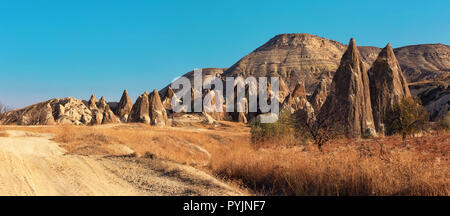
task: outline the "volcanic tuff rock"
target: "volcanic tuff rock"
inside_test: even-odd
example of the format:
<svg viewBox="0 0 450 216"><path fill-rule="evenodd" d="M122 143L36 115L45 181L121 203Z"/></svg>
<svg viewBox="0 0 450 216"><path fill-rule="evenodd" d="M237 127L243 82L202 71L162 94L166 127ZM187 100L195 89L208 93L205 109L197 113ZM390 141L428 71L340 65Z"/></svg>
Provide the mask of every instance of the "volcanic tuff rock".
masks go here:
<svg viewBox="0 0 450 216"><path fill-rule="evenodd" d="M418 82L409 84L409 88L412 94L416 95L421 98L422 104L430 115L430 120L436 120L445 116L450 109L450 87L448 82Z"/></svg>
<svg viewBox="0 0 450 216"><path fill-rule="evenodd" d="M92 110L97 109L97 105L96 105L98 101L97 100L95 95L93 94L92 94L89 101L88 102L87 107L88 105L88 108Z"/></svg>
<svg viewBox="0 0 450 216"><path fill-rule="evenodd" d="M320 109L325 101L327 96L327 85L325 80L321 80L317 86L312 96L311 103L316 113L319 113Z"/></svg>
<svg viewBox="0 0 450 216"><path fill-rule="evenodd" d="M92 124L102 124L115 123L119 123L119 119L117 118L109 106L105 98L102 95L101 99L96 103L96 108L89 109L91 110L93 115ZM93 107L90 100L88 104L88 105ZM95 98L94 94L93 97Z"/></svg>
<svg viewBox="0 0 450 216"><path fill-rule="evenodd" d="M415 45L402 47L394 49L395 55L396 55L401 67L406 76L408 82L415 82L427 80L438 81L443 81L450 82L450 46L442 44L424 44L420 45Z"/></svg>
<svg viewBox="0 0 450 216"><path fill-rule="evenodd" d="M167 113L161 101L160 96L157 90L155 88L151 94L150 92L149 99L149 111L150 123L151 125L162 126L166 126L168 123Z"/></svg>
<svg viewBox="0 0 450 216"><path fill-rule="evenodd" d="M130 113L133 106L133 104L128 94L127 90L124 90L124 91L121 98L117 108L117 114L122 122L126 122L128 121L128 117Z"/></svg>
<svg viewBox="0 0 450 216"><path fill-rule="evenodd" d="M384 123L385 119L389 117L388 114L394 111L395 106L400 103L403 98L411 96L406 80L404 76L390 44L389 43L379 54L376 60L368 72L370 83L371 102L375 127L378 132L384 133L385 127Z"/></svg>
<svg viewBox="0 0 450 216"><path fill-rule="evenodd" d="M367 72L362 62L360 54L353 38L349 42L348 48L342 57L340 65L333 78L331 87L331 91L319 113L319 118L333 119L337 122L341 122L345 128L346 134L355 137L360 136L366 133L374 134L375 130L372 113L370 97L369 81Z"/></svg>
<svg viewBox="0 0 450 216"><path fill-rule="evenodd" d="M297 83L297 84L292 93L288 95L282 105L282 109L287 110L291 113L293 113L299 110L304 110L307 115L308 119L312 120L315 118L314 111L313 107L312 106L308 101L306 97L305 87L303 83Z"/></svg>
<svg viewBox="0 0 450 216"><path fill-rule="evenodd" d="M202 77L203 81L207 80L208 78L215 77L221 78L221 76L226 68L204 68L200 70L202 71ZM194 71L190 71L185 74L181 76L188 78L189 79L191 83L191 87L193 88L194 82ZM170 84L168 85L159 91L162 97L165 98L166 94L169 92L168 89L170 86ZM173 90L172 88L173 92L178 93L179 89Z"/></svg>
<svg viewBox="0 0 450 216"><path fill-rule="evenodd" d="M150 123L149 108L149 103L148 92L146 91L145 93L139 96L133 106L128 119L128 122L139 122L148 124Z"/></svg>
<svg viewBox="0 0 450 216"><path fill-rule="evenodd" d="M53 99L29 106L25 108L5 113L0 119L0 124L36 125L68 124L82 125L91 123L92 113L81 100L69 97L65 98L59 99Z"/></svg>
<svg viewBox="0 0 450 216"><path fill-rule="evenodd" d="M223 76L233 76L240 75L244 77L251 76L259 77L263 76L270 77L274 76L279 77L285 82L288 88L292 90L299 81L305 83L306 91L312 93L319 81L321 77L332 77L339 65L340 58L347 47L339 42L308 34L280 34L269 40L268 42L240 60L230 68L224 72ZM364 47L361 53L367 67L377 57L372 52L378 48ZM280 86L281 91L285 90Z"/></svg>

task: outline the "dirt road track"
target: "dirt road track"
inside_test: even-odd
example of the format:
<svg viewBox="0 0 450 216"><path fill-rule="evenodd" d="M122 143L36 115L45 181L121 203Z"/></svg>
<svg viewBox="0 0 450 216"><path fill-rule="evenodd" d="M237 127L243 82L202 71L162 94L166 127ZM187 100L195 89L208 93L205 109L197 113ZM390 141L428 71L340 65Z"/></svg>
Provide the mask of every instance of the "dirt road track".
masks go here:
<svg viewBox="0 0 450 216"><path fill-rule="evenodd" d="M129 160L100 158L91 156L71 155L65 155L64 149L60 148L57 143L51 141L52 134L41 134L8 130L8 137L0 137L0 195L101 195L222 195L233 195L240 194L212 177L201 174L191 168L184 168L177 165L171 167L172 173L183 173L183 175L166 175L164 168L157 171L142 167Z"/></svg>

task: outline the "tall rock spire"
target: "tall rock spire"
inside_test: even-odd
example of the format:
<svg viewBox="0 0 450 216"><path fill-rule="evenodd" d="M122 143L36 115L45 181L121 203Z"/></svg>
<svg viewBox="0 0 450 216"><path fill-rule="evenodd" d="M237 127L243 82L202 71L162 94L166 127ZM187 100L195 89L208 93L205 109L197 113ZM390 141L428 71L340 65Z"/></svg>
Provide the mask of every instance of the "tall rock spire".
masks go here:
<svg viewBox="0 0 450 216"><path fill-rule="evenodd" d="M387 117L388 113L393 111L395 105L399 103L403 98L411 96L407 83L393 50L390 44L387 44L387 46L381 50L376 60L368 71L370 83L371 102L375 126L378 132L384 133L385 127L384 122Z"/></svg>
<svg viewBox="0 0 450 216"><path fill-rule="evenodd" d="M359 51L353 38L352 38L349 43L348 47L341 59L340 65L335 74L331 86L331 91L326 100L323 106L320 110L319 117L321 119L326 119L334 123L339 122L344 129L346 134L353 137L357 137L366 133L375 134L375 130L372 113L370 95L369 80L367 72L363 64Z"/></svg>
<svg viewBox="0 0 450 216"><path fill-rule="evenodd" d="M133 104L128 94L127 90L124 90L124 91L121 98L117 108L117 114L122 122L127 122L128 120L129 115L131 111Z"/></svg>
<svg viewBox="0 0 450 216"><path fill-rule="evenodd" d="M150 124L152 125L161 126L165 126L168 124L168 120L167 113L161 101L160 96L157 90L155 89L150 93L149 98L149 108Z"/></svg>
<svg viewBox="0 0 450 216"><path fill-rule="evenodd" d="M128 119L128 122L139 122L148 124L150 123L149 110L149 101L148 92L146 91L145 93L139 96L133 106Z"/></svg>

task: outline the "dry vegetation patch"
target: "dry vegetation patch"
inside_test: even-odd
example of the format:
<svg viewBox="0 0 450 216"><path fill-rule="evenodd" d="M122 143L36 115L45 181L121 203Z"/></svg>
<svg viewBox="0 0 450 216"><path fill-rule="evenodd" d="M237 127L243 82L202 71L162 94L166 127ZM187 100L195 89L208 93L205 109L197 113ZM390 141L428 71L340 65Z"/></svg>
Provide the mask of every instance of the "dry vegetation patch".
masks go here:
<svg viewBox="0 0 450 216"><path fill-rule="evenodd" d="M450 134L426 135L422 137L408 138L403 141L401 136L367 139L345 139L335 140L324 145L321 152L315 145L305 142L293 146L291 138L281 138L256 145L252 145L249 127L226 122L226 126L210 127L191 127L161 128L138 124L130 124L88 127L84 126L44 127L15 127L14 129L56 134L54 140L58 142L72 154L95 154L106 155L113 154L105 147L116 144L125 145L135 151L137 156L156 158L193 166L216 176L227 182L248 188L256 194L269 195L441 195L450 196ZM0 131L5 129L0 126Z"/></svg>

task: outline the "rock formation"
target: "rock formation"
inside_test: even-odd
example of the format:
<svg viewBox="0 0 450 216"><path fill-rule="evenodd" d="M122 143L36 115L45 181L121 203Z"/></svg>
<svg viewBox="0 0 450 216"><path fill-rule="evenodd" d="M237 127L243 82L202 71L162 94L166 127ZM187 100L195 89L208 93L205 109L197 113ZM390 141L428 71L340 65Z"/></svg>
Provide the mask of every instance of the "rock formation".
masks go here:
<svg viewBox="0 0 450 216"><path fill-rule="evenodd" d="M146 91L145 93L139 96L133 106L128 119L128 122L139 122L143 123L150 124L149 107L149 103L148 92Z"/></svg>
<svg viewBox="0 0 450 216"><path fill-rule="evenodd" d="M133 106L133 104L128 94L127 90L124 90L124 91L121 98L117 108L117 114L121 122L126 122L128 121L128 117L130 113Z"/></svg>
<svg viewBox="0 0 450 216"><path fill-rule="evenodd" d="M431 121L437 120L445 116L450 110L450 84L447 82L440 82L434 81L436 82L424 82L410 83L409 87L411 94L416 95L421 99L423 105L429 114Z"/></svg>
<svg viewBox="0 0 450 216"><path fill-rule="evenodd" d="M357 137L368 133L374 136L375 132L371 106L369 81L366 69L361 60L361 57L355 42L353 38L352 38L346 51L342 57L340 65L333 78L331 91L320 111L319 116L320 119L326 118L331 120L335 123L340 123L346 134L353 137Z"/></svg>
<svg viewBox="0 0 450 216"><path fill-rule="evenodd" d="M115 123L119 123L119 120L111 109L106 100L102 95L101 99L98 102L94 104L93 102L95 101L95 96L93 95L90 100L88 104L92 113L92 119L91 124L104 124Z"/></svg>
<svg viewBox="0 0 450 216"><path fill-rule="evenodd" d="M408 82L429 81L444 81L448 83L450 82L450 46L442 44L422 44L420 45L415 45L402 47L394 49L394 52L405 75Z"/></svg>
<svg viewBox="0 0 450 216"><path fill-rule="evenodd" d="M323 80L321 81L320 81L313 94L311 99L311 103L316 113L318 113L326 99L327 95L327 85L325 81Z"/></svg>
<svg viewBox="0 0 450 216"><path fill-rule="evenodd" d="M6 113L0 118L0 124L36 125L68 124L81 125L90 123L92 118L92 113L81 100L69 97L65 98L59 99L53 99L33 105L17 110Z"/></svg>
<svg viewBox="0 0 450 216"><path fill-rule="evenodd" d="M168 125L168 122L167 113L161 101L160 96L157 90L155 89L149 96L149 110L150 124L153 125L160 126L164 126Z"/></svg>
<svg viewBox="0 0 450 216"><path fill-rule="evenodd" d="M172 100L174 99L176 101L180 102L180 101L175 93L171 87L169 86L167 89L166 93L165 93L163 98L162 103L164 107L167 111L173 111L172 106Z"/></svg>
<svg viewBox="0 0 450 216"><path fill-rule="evenodd" d="M285 100L282 105L282 109L289 111L291 113L293 113L299 110L304 110L307 114L308 118L312 120L315 118L314 111L313 107L312 106L309 102L306 97L306 93L304 84L299 82L295 87L293 92L287 96Z"/></svg>
<svg viewBox="0 0 450 216"><path fill-rule="evenodd" d="M389 117L388 114L392 112L395 106L400 103L403 98L411 96L407 83L399 64L394 54L394 51L389 43L379 54L376 60L368 72L370 83L371 102L375 127L378 132L384 134L385 130L384 120Z"/></svg>
<svg viewBox="0 0 450 216"><path fill-rule="evenodd" d="M98 101L97 100L95 95L93 94L92 94L89 101L88 102L88 108L92 110L97 109L97 105L96 105Z"/></svg>

